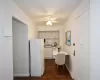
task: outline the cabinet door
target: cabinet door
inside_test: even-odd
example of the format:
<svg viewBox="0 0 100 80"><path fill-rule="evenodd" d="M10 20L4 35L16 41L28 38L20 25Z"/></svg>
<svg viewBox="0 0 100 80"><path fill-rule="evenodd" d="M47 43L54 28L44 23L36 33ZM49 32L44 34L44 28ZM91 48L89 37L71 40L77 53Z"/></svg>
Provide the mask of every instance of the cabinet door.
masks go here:
<svg viewBox="0 0 100 80"><path fill-rule="evenodd" d="M52 48L44 48L44 55L45 59L52 59L53 57L53 53Z"/></svg>

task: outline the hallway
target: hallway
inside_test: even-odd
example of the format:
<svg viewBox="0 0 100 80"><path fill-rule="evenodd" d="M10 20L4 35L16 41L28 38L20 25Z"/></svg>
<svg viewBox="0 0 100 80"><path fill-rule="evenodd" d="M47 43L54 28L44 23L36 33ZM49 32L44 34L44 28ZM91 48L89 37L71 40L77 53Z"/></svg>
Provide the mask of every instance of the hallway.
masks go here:
<svg viewBox="0 0 100 80"><path fill-rule="evenodd" d="M54 60L45 60L45 71L44 75L40 78L33 77L31 78L25 77L27 78L23 77L25 78L16 78L13 80L72 80L70 75L66 68L63 69L63 68L59 66L59 68L57 71Z"/></svg>
<svg viewBox="0 0 100 80"><path fill-rule="evenodd" d="M99 49L100 43L100 35L98 35L100 32L99 25L100 27L100 11L98 7L100 7L100 0L1 0L0 5L0 58L0 80L100 80L100 62L99 64L100 58L100 47ZM56 65L57 64L62 65L60 64L59 64L62 60L64 65L65 63L66 65L63 70L63 67L59 67L59 69L57 69ZM59 59L57 63L52 59ZM30 74L36 77L31 77L29 76ZM61 58L62 56L63 54L63 58Z"/></svg>

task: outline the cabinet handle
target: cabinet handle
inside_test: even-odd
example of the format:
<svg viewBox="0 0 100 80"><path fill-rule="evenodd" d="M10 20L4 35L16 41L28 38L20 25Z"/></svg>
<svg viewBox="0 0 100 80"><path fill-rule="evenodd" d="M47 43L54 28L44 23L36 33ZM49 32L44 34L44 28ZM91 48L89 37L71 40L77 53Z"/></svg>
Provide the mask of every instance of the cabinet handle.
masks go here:
<svg viewBox="0 0 100 80"><path fill-rule="evenodd" d="M75 49L73 55L75 56Z"/></svg>

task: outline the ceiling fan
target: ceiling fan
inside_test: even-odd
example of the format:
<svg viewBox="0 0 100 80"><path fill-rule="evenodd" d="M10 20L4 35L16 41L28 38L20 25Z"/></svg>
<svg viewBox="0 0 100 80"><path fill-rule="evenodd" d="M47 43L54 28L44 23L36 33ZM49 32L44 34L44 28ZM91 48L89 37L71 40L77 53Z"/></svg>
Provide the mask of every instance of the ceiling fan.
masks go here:
<svg viewBox="0 0 100 80"><path fill-rule="evenodd" d="M52 25L59 22L59 17L55 16L47 15L44 15L34 18L36 22L43 22L47 25Z"/></svg>
<svg viewBox="0 0 100 80"><path fill-rule="evenodd" d="M54 23L58 23L57 18L53 17L44 17L43 21L46 22L46 25L52 25Z"/></svg>

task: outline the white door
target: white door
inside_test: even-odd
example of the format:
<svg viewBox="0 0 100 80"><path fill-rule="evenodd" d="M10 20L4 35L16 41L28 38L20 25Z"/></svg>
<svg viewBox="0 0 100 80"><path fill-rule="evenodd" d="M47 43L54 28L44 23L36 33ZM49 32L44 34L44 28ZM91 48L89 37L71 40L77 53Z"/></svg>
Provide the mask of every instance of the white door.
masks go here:
<svg viewBox="0 0 100 80"><path fill-rule="evenodd" d="M75 47L73 45L73 53L75 48L75 56L73 54L72 62L74 63L72 64L73 68L72 66L73 72L73 78L76 80L89 80L89 50L88 52L89 48L89 45L88 47L89 43L88 41L89 39L89 35L88 37L89 33L89 12L85 12L84 14L77 19L75 21L72 26L72 43L75 43Z"/></svg>
<svg viewBox="0 0 100 80"><path fill-rule="evenodd" d="M74 21L71 28L71 34L72 46L73 50L72 51L72 68L73 78L76 80L78 80L79 72L79 68L80 60L79 62L80 48L80 30L79 19L78 19ZM74 43L75 45L76 46L73 45Z"/></svg>
<svg viewBox="0 0 100 80"><path fill-rule="evenodd" d="M28 30L27 25L24 24L14 19L12 21L13 38L13 58L14 72L14 76L29 76L29 59L28 44Z"/></svg>
<svg viewBox="0 0 100 80"><path fill-rule="evenodd" d="M80 80L89 80L89 12L88 11L84 13L80 18L80 26L81 32L80 35L81 33L80 42Z"/></svg>

